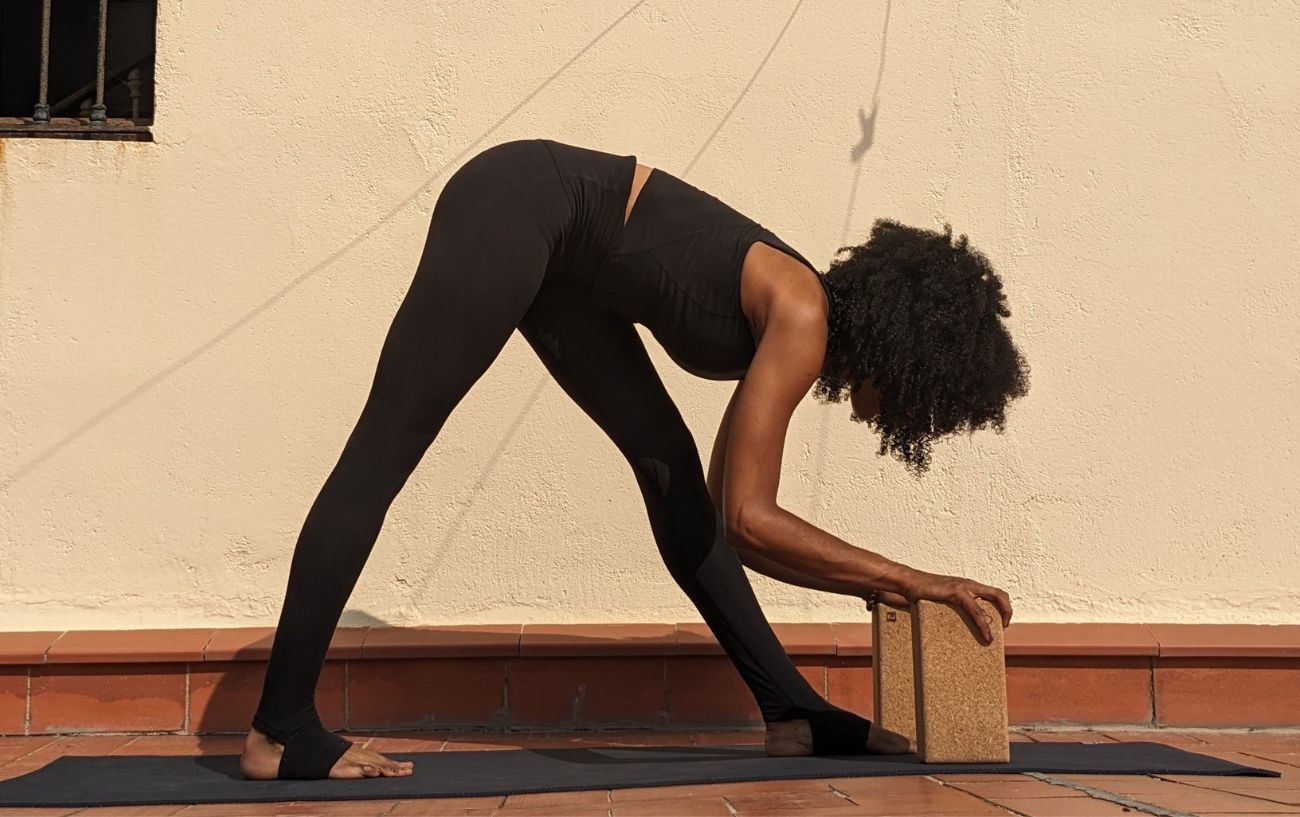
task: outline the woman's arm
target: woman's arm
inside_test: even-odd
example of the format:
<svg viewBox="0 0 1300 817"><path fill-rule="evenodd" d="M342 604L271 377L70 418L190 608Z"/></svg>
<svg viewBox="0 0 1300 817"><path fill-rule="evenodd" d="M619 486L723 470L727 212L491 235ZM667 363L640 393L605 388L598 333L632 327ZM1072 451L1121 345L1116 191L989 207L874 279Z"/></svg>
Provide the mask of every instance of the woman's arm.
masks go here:
<svg viewBox="0 0 1300 817"><path fill-rule="evenodd" d="M864 598L867 594L851 584L831 581L815 577L773 561L748 548L738 548L737 552L742 564L762 574L789 584L822 591ZM727 439L730 429L730 419L743 379L733 394L724 412L711 454L707 476L707 486L716 506L721 510L723 505L722 485L723 479L723 467L727 453Z"/></svg>
<svg viewBox="0 0 1300 817"><path fill-rule="evenodd" d="M778 581L824 592L866 598L865 594L852 584L828 581L785 566L746 548L736 548L742 565ZM736 406L736 395L741 391L738 383L718 426L718 435L714 439L714 450L708 459L708 492L714 499L714 504L722 512L723 502L723 463L727 462L727 436L731 429L732 408Z"/></svg>
<svg viewBox="0 0 1300 817"><path fill-rule="evenodd" d="M820 371L825 343L825 320L817 311L773 310L745 379L741 381L727 408L710 463L709 487L726 523L728 541L737 548L745 565L791 584L862 597L877 589L905 595L912 569L848 543L783 510L775 503L785 436L794 407L806 395Z"/></svg>
<svg viewBox="0 0 1300 817"><path fill-rule="evenodd" d="M808 588L864 597L875 588L881 601L901 608L921 599L940 600L956 608L977 630L985 643L992 643L993 633L976 598L989 599L1000 609L1004 628L1010 624L1012 610L1009 596L1000 589L962 578L919 571L842 541L778 507L775 501L785 434L795 405L813 384L823 361L825 322L817 313L802 317L773 318L773 327L783 331L765 331L753 361L727 407L712 454L706 483L725 521L727 541L736 548L743 564L774 578Z"/></svg>

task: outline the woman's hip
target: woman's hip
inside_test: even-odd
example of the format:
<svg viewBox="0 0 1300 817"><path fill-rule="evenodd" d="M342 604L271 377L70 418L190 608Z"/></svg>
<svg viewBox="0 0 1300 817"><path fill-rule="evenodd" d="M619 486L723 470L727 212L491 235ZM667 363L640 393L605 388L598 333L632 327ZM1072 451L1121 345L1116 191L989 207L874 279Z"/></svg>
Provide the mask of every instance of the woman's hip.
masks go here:
<svg viewBox="0 0 1300 817"><path fill-rule="evenodd" d="M449 177L438 197L434 212L456 210L455 219L474 220L479 226L494 225L503 232L522 229L535 229L557 242L571 217L569 198L547 149L538 139L516 139L492 145L471 157Z"/></svg>

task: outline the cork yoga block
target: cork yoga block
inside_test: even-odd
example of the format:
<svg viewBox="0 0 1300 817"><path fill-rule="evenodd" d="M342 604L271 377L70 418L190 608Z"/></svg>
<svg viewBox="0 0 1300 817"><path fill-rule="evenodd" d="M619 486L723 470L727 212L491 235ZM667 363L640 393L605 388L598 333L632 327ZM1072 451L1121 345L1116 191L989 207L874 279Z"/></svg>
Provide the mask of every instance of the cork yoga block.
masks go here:
<svg viewBox="0 0 1300 817"><path fill-rule="evenodd" d="M873 702L876 724L885 729L905 735L912 741L916 740L916 724L912 623L912 611L907 607L895 607L878 602L872 614L873 672Z"/></svg>
<svg viewBox="0 0 1300 817"><path fill-rule="evenodd" d="M912 640L917 754L926 763L1001 762L1010 761L1004 643L1000 611L990 601L976 600L990 626L994 641L987 645L962 613L946 603L924 600L913 605Z"/></svg>

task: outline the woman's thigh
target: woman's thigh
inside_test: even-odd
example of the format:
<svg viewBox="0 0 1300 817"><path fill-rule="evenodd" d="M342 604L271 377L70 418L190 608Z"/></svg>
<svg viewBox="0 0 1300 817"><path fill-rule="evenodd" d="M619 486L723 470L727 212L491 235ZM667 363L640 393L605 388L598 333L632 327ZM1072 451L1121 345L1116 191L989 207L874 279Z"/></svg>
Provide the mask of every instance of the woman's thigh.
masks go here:
<svg viewBox="0 0 1300 817"><path fill-rule="evenodd" d="M561 387L605 433L635 468L656 471L646 460L671 461L676 466L684 459L700 471L699 455L692 436L677 407L666 390L633 324L608 312L592 306L583 284L561 274L547 279L520 324L520 332Z"/></svg>
<svg viewBox="0 0 1300 817"><path fill-rule="evenodd" d="M435 434L457 403L496 358L542 286L568 202L543 147L527 140L497 145L471 159L449 178L435 204L423 249L412 280L384 339L363 419L394 424ZM543 218L542 208L556 211Z"/></svg>
<svg viewBox="0 0 1300 817"><path fill-rule="evenodd" d="M695 440L655 369L632 323L591 306L585 288L565 276L547 279L519 328L559 385L608 436L632 468L644 500L655 543L672 576L686 586L720 536L720 519L708 491Z"/></svg>

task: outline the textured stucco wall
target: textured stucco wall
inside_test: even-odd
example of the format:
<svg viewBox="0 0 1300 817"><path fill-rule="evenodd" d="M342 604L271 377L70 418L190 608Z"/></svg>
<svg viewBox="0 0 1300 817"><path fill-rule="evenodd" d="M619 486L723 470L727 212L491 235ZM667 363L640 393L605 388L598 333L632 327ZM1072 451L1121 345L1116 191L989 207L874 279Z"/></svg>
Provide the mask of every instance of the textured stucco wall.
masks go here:
<svg viewBox="0 0 1300 817"><path fill-rule="evenodd" d="M793 419L780 497L786 508L852 542L925 569L970 576L1007 588L1023 621L1297 622L1296 586L1300 351L1297 208L1300 21L1293 2L970 3L732 2L434 3L382 0L363 13L306 2L219 4L160 2L156 143L0 139L0 620L6 629L274 624L297 530L363 405L384 332L410 281L436 195L452 170L480 148L538 134L626 154L678 174L756 217L823 267L840 243L857 243L878 215L967 233L1001 270L1013 313L1009 325L1032 366L1031 394L1011 409L1008 432L942 441L930 476L915 482L842 407L806 401ZM342 623L699 620L658 559L631 471L593 423L569 402L517 334L454 414L394 505ZM690 378L640 330L706 457L732 385ZM861 604L751 576L772 620L862 618Z"/></svg>

